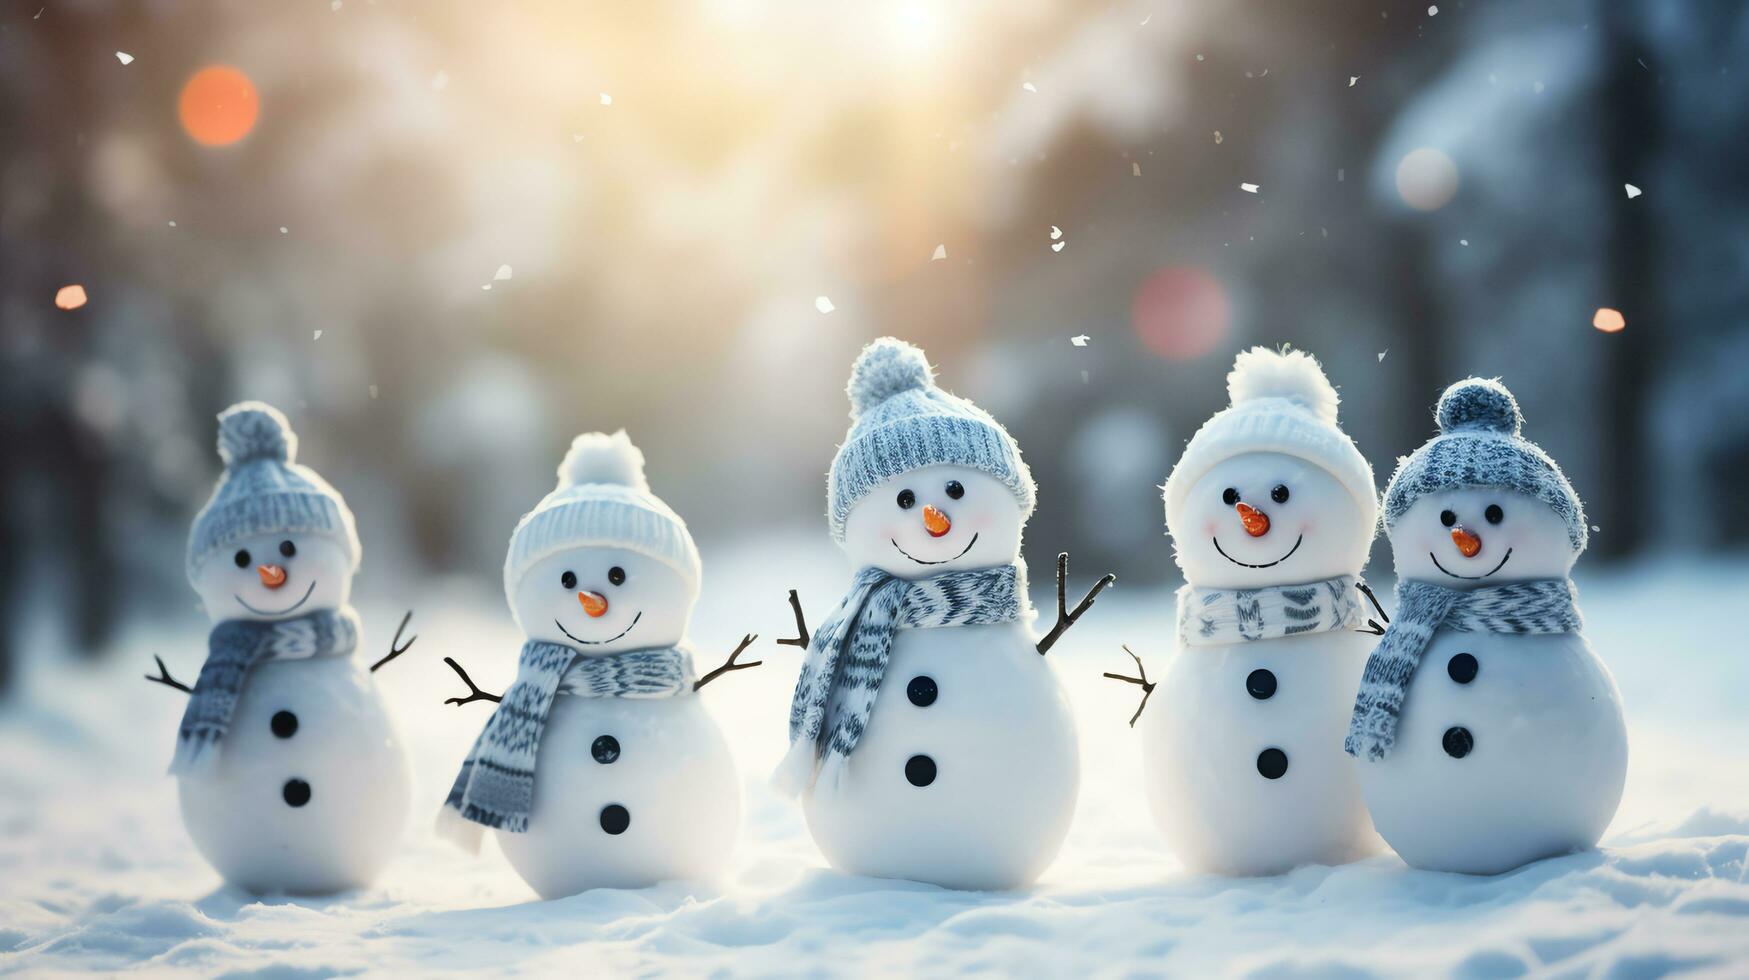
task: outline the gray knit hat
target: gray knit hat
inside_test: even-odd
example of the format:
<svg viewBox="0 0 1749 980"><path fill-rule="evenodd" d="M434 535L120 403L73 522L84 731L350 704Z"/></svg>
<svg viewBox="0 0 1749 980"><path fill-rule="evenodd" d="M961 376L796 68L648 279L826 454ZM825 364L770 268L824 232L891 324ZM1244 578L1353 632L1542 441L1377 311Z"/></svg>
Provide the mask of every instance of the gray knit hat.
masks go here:
<svg viewBox="0 0 1749 980"><path fill-rule="evenodd" d="M1518 492L1542 500L1564 521L1576 555L1585 549L1588 537L1582 502L1558 465L1540 447L1521 437L1522 415L1514 396L1497 380L1470 378L1452 384L1442 395L1434 412L1440 432L1408 457L1401 458L1384 495L1384 525L1388 535L1415 500L1426 494L1456 489L1497 488Z"/></svg>
<svg viewBox="0 0 1749 980"><path fill-rule="evenodd" d="M355 570L362 555L354 520L341 495L312 469L295 463L297 439L281 411L263 402L249 401L233 405L218 415L217 449L226 467L210 498L193 522L186 557L186 573L192 583L200 566L212 555L244 539L261 534L294 533L323 535L343 545Z"/></svg>
<svg viewBox="0 0 1749 980"><path fill-rule="evenodd" d="M828 483L828 518L834 539L843 542L845 520L853 505L880 483L896 475L934 464L956 464L979 470L1003 482L1020 502L1023 522L1035 504L1035 485L1013 439L997 421L977 406L937 387L924 351L904 341L885 336L866 346L855 362L847 387L853 422L831 466Z"/></svg>

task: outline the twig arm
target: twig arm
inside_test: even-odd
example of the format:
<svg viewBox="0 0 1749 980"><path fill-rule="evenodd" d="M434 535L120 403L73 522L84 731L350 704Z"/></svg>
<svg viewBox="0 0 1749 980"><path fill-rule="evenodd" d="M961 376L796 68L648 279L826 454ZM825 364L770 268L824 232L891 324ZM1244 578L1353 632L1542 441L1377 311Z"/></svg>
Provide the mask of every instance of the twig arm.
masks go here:
<svg viewBox="0 0 1749 980"><path fill-rule="evenodd" d="M780 638L776 642L783 645L791 645L806 650L810 644L811 636L806 624L804 615L796 589L790 589L788 595L788 599L794 614L797 630L797 636L793 638Z"/></svg>
<svg viewBox="0 0 1749 980"><path fill-rule="evenodd" d="M1068 553L1059 553L1057 564L1057 594L1058 620L1037 645L1038 654L1045 655L1067 630L1093 605L1099 593L1115 582L1116 575L1110 572L1100 578L1072 610L1067 608L1065 595L1068 566Z"/></svg>
<svg viewBox="0 0 1749 980"><path fill-rule="evenodd" d="M417 634L407 639L405 644L401 644L401 637L413 614L413 610L408 610L401 621L391 642L390 652L372 665L369 669L373 673L377 670L406 652L418 638Z"/></svg>
<svg viewBox="0 0 1749 980"><path fill-rule="evenodd" d="M151 675L144 675L148 681L163 685L185 693L192 693L191 687L173 678L168 671L160 655L153 655L159 672L157 676Z"/></svg>
<svg viewBox="0 0 1749 980"><path fill-rule="evenodd" d="M757 639L757 634L747 634L743 638L724 663L699 679L693 686L693 691L697 691L710 682L728 672L758 667L764 661L756 661L745 663L736 662L739 655L753 642Z"/></svg>
<svg viewBox="0 0 1749 980"><path fill-rule="evenodd" d="M1371 589L1363 582L1356 581L1356 587L1369 601L1385 624L1390 624L1390 618L1385 612ZM1377 636L1385 635L1385 627L1377 620L1368 617L1366 622L1368 627L1355 630Z"/></svg>
<svg viewBox="0 0 1749 980"><path fill-rule="evenodd" d="M1139 676L1135 677L1109 672L1104 672L1103 677L1141 686L1143 692L1141 702L1129 721L1129 726L1133 728L1144 710L1157 684L1148 680L1142 660L1124 644L1123 649L1135 661Z"/></svg>
<svg viewBox="0 0 1749 980"><path fill-rule="evenodd" d="M488 701L496 703L502 700L501 696L487 693L478 688L463 668L452 657L445 657L444 661L459 677L468 686L470 693L465 697L457 697L445 699L445 704L463 705L475 701Z"/></svg>

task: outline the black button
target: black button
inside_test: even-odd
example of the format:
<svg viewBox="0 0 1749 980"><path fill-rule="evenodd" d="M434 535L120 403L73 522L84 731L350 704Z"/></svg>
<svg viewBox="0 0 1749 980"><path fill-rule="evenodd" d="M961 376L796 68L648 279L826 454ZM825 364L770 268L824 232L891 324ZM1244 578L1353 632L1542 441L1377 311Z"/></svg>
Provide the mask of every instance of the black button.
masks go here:
<svg viewBox="0 0 1749 980"><path fill-rule="evenodd" d="M292 737L298 729L299 724L297 716L289 710L282 710L275 713L270 720L270 726L274 735L283 739Z"/></svg>
<svg viewBox="0 0 1749 980"><path fill-rule="evenodd" d="M596 762L604 765L614 763L620 757L620 746L616 738L610 735L602 735L594 740L591 747L591 753Z"/></svg>
<svg viewBox="0 0 1749 980"><path fill-rule="evenodd" d="M611 804L601 809L599 821L603 831L610 835L618 835L624 833L629 826L630 820L629 812L625 807L618 804Z"/></svg>
<svg viewBox="0 0 1749 980"><path fill-rule="evenodd" d="M927 707L933 704L938 696L938 687L936 683L931 677L920 675L911 679L907 688L907 696L914 705L921 707Z"/></svg>
<svg viewBox="0 0 1749 980"><path fill-rule="evenodd" d="M1479 670L1479 662L1474 656L1468 653L1459 653L1450 658L1447 669L1449 677L1458 684L1468 684L1475 679Z"/></svg>
<svg viewBox="0 0 1749 980"><path fill-rule="evenodd" d="M1286 772L1288 768L1288 758L1285 752L1278 748L1271 747L1264 750L1257 757L1256 766L1259 773L1266 778L1272 780L1281 778Z"/></svg>
<svg viewBox="0 0 1749 980"><path fill-rule="evenodd" d="M287 804L295 808L304 806L310 801L312 793L310 785L302 779L293 778L287 781L282 788L282 796Z"/></svg>
<svg viewBox="0 0 1749 980"><path fill-rule="evenodd" d="M905 774L908 781L913 785L919 787L925 787L933 783L937 774L937 767L933 760L927 755L915 755L908 760L905 766Z"/></svg>
<svg viewBox="0 0 1749 980"><path fill-rule="evenodd" d="M1271 698L1277 691L1277 680L1274 674L1268 669L1259 668L1250 672L1246 679L1246 689L1250 696L1258 700L1265 700Z"/></svg>
<svg viewBox="0 0 1749 980"><path fill-rule="evenodd" d="M1446 730L1443 736L1442 743L1445 751L1450 757L1462 759L1473 750L1474 740L1472 735L1467 728L1455 726Z"/></svg>

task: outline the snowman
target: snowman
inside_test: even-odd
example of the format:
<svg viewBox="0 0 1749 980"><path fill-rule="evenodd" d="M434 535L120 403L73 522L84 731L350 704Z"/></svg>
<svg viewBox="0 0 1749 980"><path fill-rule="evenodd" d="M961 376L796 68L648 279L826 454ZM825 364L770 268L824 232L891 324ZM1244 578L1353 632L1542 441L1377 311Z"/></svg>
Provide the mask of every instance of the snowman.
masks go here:
<svg viewBox="0 0 1749 980"><path fill-rule="evenodd" d="M858 570L848 595L811 640L792 591L799 636L787 642L807 648L790 712L791 747L773 780L781 791L800 796L810 833L832 866L847 873L908 879L962 889L1014 888L1032 882L1054 858L1069 827L1078 791L1078 748L1071 710L1045 654L1114 578L1106 575L1072 611L1064 603L1065 555L1058 559L1058 620L1043 640L1033 638L1020 547L1022 526L1033 507L1036 488L1011 436L985 411L937 387L923 351L907 343L883 337L861 352L848 384L853 423L832 464L828 487L830 528Z"/></svg>
<svg viewBox="0 0 1749 980"><path fill-rule="evenodd" d="M1338 395L1310 354L1257 348L1240 353L1228 378L1231 406L1213 415L1195 434L1164 485L1166 521L1186 583L1177 595L1177 651L1157 689L1145 677L1125 678L1161 698L1144 720L1143 776L1150 808L1169 845L1189 871L1234 875L1273 875L1303 864L1341 864L1378 850L1350 762L1340 750L1351 700L1370 642L1362 631L1360 572L1369 554L1377 508L1371 467L1337 423Z"/></svg>
<svg viewBox="0 0 1749 980"><path fill-rule="evenodd" d="M1471 378L1448 387L1434 412L1440 433L1400 462L1384 496L1384 521L1399 579L1396 616L1365 665L1345 747L1356 758L1363 792L1377 829L1409 865L1434 870L1493 875L1541 858L1594 847L1611 820L1623 791L1628 749L1620 697L1611 675L1584 638L1569 572L1588 541L1582 504L1557 463L1521 435L1522 415L1511 393L1496 381Z"/></svg>
<svg viewBox="0 0 1749 980"><path fill-rule="evenodd" d="M322 894L369 885L402 838L411 788L403 747L370 673L406 651L398 632L389 654L365 670L353 657L361 626L348 601L361 550L352 515L340 495L313 470L295 463L296 438L280 411L260 402L244 402L219 415L218 449L226 470L193 525L186 560L187 575L212 621L208 654L192 688L176 681L158 659L159 674L148 679L189 693L170 771L177 776L183 820L198 850L228 883L256 893Z"/></svg>
<svg viewBox="0 0 1749 980"><path fill-rule="evenodd" d="M552 899L599 887L637 888L665 880L707 878L722 870L738 834L741 809L740 785L726 739L694 692L726 672L759 666L736 659L756 637L746 636L724 664L698 680L685 631L698 593L701 568L697 549L682 519L648 489L642 454L623 432L578 435L558 470L558 487L522 518L511 537L503 581L514 618L526 636L513 685L500 697L482 692L453 659L445 658L470 691L446 702L459 705L481 700L499 703L461 767L438 820L440 833L476 852L485 829L494 829L503 855L541 898Z"/></svg>

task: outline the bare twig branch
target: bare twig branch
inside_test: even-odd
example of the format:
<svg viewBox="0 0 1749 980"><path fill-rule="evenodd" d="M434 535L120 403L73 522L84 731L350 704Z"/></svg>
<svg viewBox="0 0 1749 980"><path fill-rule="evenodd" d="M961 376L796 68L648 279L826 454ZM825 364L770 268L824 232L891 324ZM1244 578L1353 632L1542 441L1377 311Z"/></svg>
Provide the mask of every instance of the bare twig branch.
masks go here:
<svg viewBox="0 0 1749 980"><path fill-rule="evenodd" d="M808 648L812 637L806 625L802 608L799 601L797 590L791 588L788 595L788 600L793 609L797 628L797 636L793 638L783 638L776 640L778 644L795 646L804 650Z"/></svg>
<svg viewBox="0 0 1749 980"><path fill-rule="evenodd" d="M1122 649L1130 655L1135 662L1138 669L1139 676L1135 677L1109 672L1103 673L1104 677L1138 685L1143 689L1143 696L1141 702L1129 722L1129 726L1133 728L1144 710L1157 684L1147 679L1144 666L1139 657L1124 644Z"/></svg>
<svg viewBox="0 0 1749 980"><path fill-rule="evenodd" d="M1116 575L1108 572L1095 584L1072 610L1067 609L1065 592L1068 567L1068 553L1059 553L1057 564L1057 600L1058 618L1051 630L1038 642L1037 649L1040 655L1046 654L1066 630L1073 625L1086 610L1092 606L1099 593L1115 582Z"/></svg>
<svg viewBox="0 0 1749 980"><path fill-rule="evenodd" d="M370 671L374 672L407 651L417 639L418 635L408 638L405 644L400 643L402 634L410 621L413 611L409 609L401 621L391 642L390 652L370 667Z"/></svg>
<svg viewBox="0 0 1749 980"><path fill-rule="evenodd" d="M728 672L756 667L761 665L763 661L755 661L747 663L738 663L737 658L751 643L757 639L757 634L747 634L722 665L711 671L695 682L693 688L695 692L713 680Z"/></svg>
<svg viewBox="0 0 1749 980"><path fill-rule="evenodd" d="M1367 628L1356 628L1356 632L1364 633L1376 636L1383 636L1386 632L1384 627L1380 625L1377 621L1369 618L1367 621Z"/></svg>
<svg viewBox="0 0 1749 980"><path fill-rule="evenodd" d="M1371 589L1363 582L1356 581L1356 585L1359 591L1363 593L1377 612L1379 617L1386 624L1390 624L1390 617L1385 612ZM1369 618L1369 623L1373 622Z"/></svg>
<svg viewBox="0 0 1749 980"><path fill-rule="evenodd" d="M463 705L475 701L488 701L496 703L502 700L501 696L489 694L478 688L466 672L453 658L445 657L444 661L460 678L469 687L470 693L467 697L445 699L445 704Z"/></svg>
<svg viewBox="0 0 1749 980"><path fill-rule="evenodd" d="M160 656L153 655L159 671L159 676L144 675L148 681L161 684L185 693L192 693L191 687L176 680L171 676Z"/></svg>

